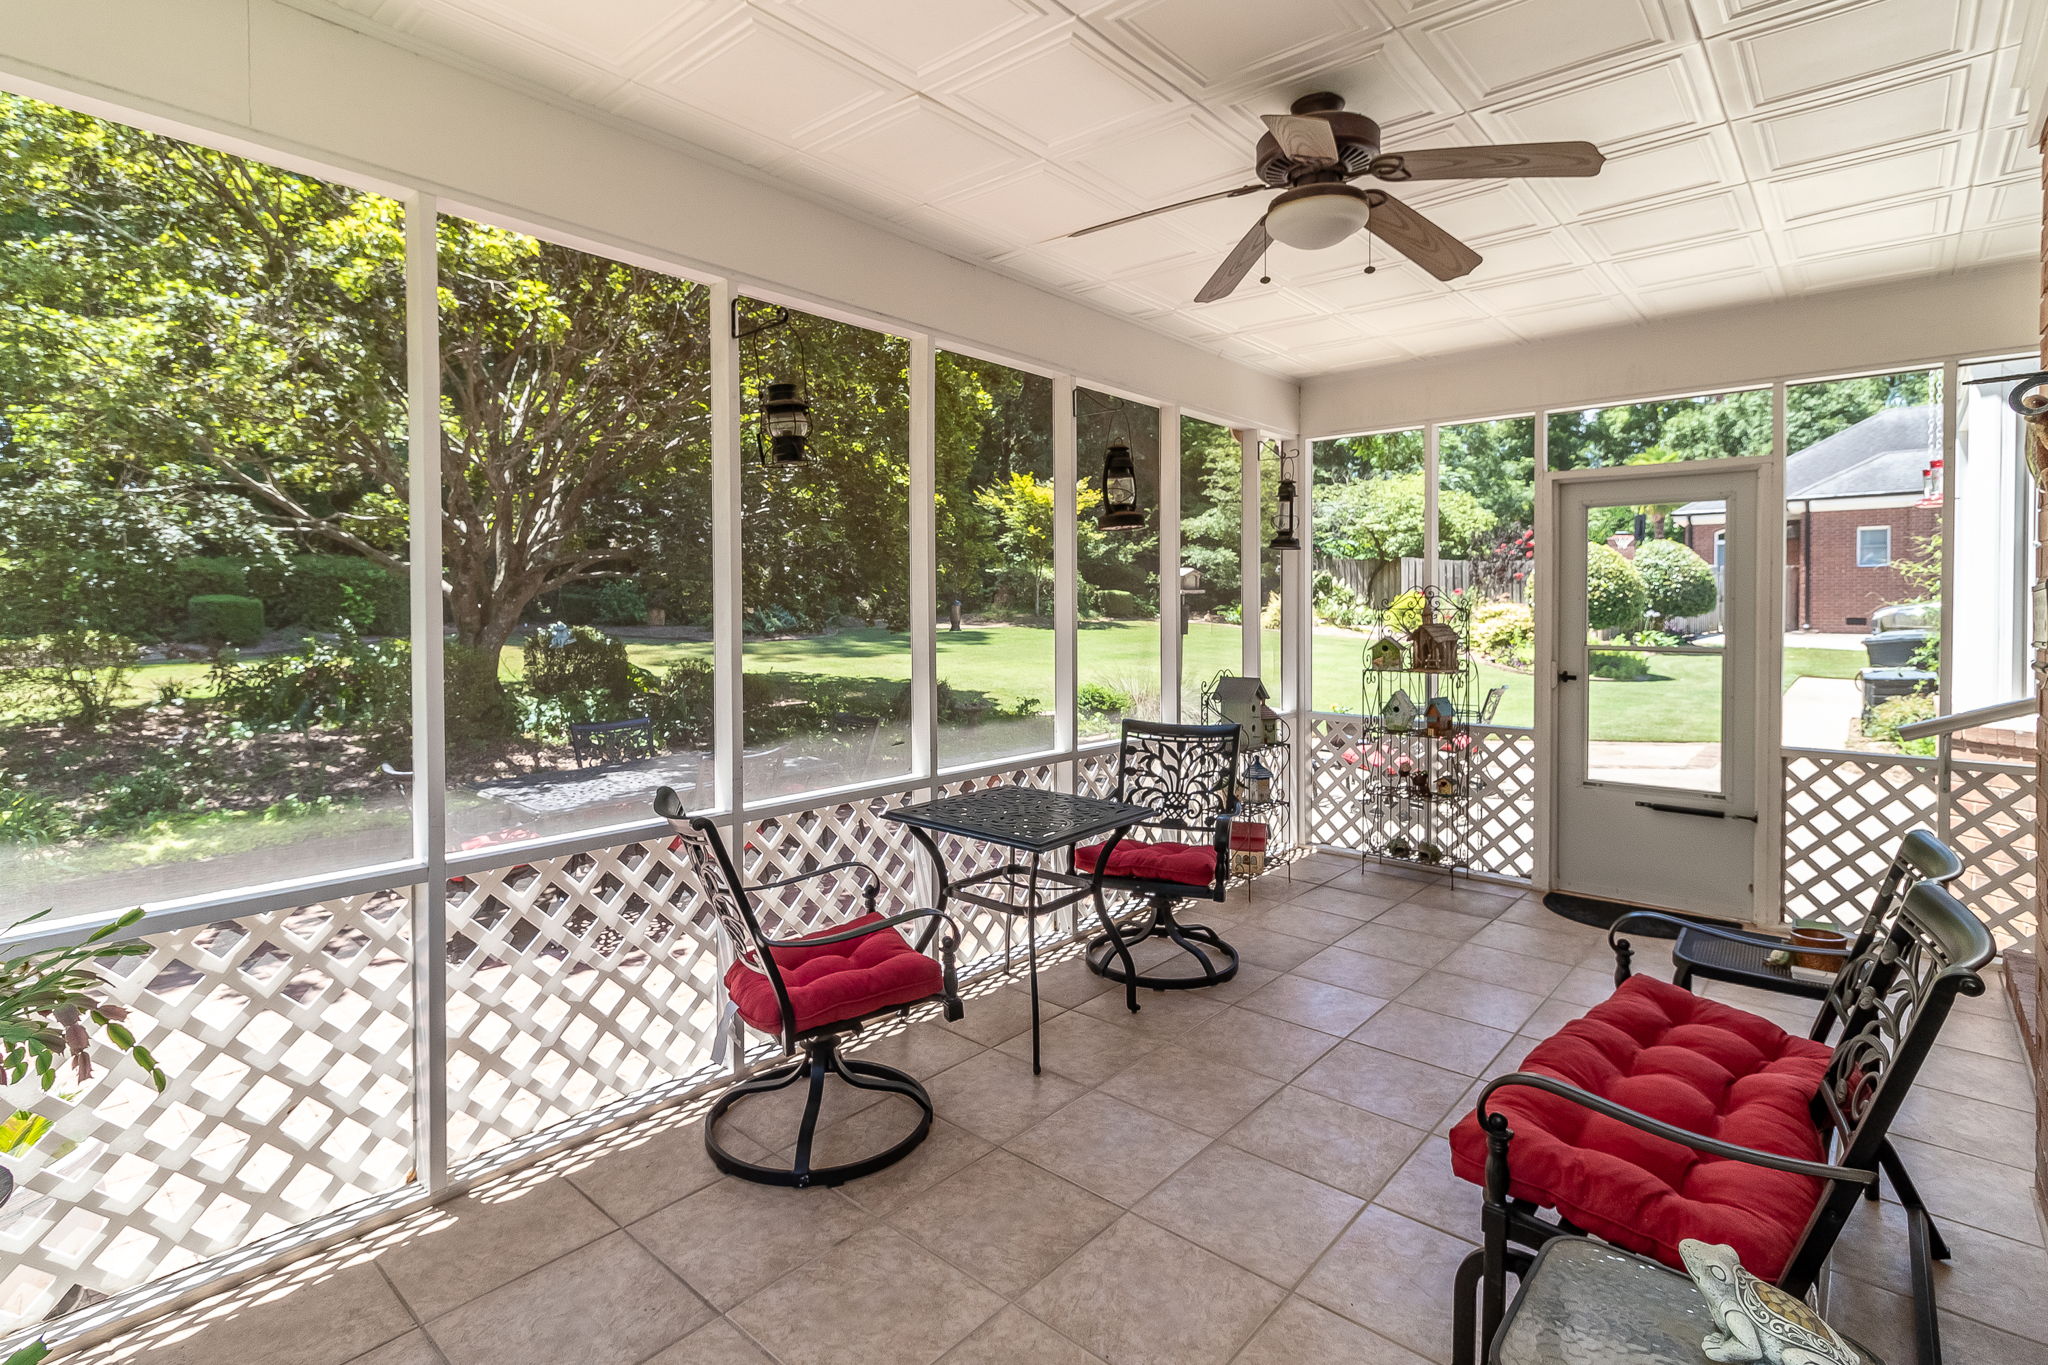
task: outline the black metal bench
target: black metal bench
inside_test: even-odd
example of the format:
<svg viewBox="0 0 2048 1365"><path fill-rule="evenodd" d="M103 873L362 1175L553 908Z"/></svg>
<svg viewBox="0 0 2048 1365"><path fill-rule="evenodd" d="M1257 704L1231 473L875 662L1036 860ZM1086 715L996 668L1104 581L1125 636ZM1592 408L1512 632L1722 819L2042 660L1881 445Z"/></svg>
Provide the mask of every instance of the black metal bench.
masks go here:
<svg viewBox="0 0 2048 1365"><path fill-rule="evenodd" d="M642 716L607 722L573 723L569 726L570 747L577 766L622 763L638 758L654 757L656 752L651 717Z"/></svg>

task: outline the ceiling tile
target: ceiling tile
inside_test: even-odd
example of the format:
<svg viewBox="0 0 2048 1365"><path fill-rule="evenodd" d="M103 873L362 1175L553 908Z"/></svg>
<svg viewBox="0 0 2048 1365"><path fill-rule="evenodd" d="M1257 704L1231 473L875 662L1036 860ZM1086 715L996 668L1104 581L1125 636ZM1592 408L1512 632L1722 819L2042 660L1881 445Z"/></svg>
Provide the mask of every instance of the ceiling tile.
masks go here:
<svg viewBox="0 0 2048 1365"><path fill-rule="evenodd" d="M1269 72L1326 57L1334 50L1386 31L1388 24L1365 0L1294 0L1281 4L1219 3L1215 0L1129 0L1090 18L1123 41L1158 58L1194 90L1236 87Z"/></svg>
<svg viewBox="0 0 2048 1365"><path fill-rule="evenodd" d="M1292 352L1307 347L1357 340L1361 337L1358 329L1341 319L1333 316L1320 317L1259 329L1252 334L1255 338L1284 352Z"/></svg>
<svg viewBox="0 0 2048 1365"><path fill-rule="evenodd" d="M1575 232L1604 255L1617 256L1660 250L1754 230L1758 222L1746 190L1722 191L1658 207L1595 220L1583 220L1575 225Z"/></svg>
<svg viewBox="0 0 2048 1365"><path fill-rule="evenodd" d="M923 97L912 96L818 143L811 155L845 173L895 190L921 204L975 182L1020 169L1028 160L1021 152L983 133L947 109Z"/></svg>
<svg viewBox="0 0 2048 1365"><path fill-rule="evenodd" d="M2001 179L2012 175L2041 175L2041 150L2031 139L2031 124L2020 122L1989 130L1984 136L1978 171L1979 179Z"/></svg>
<svg viewBox="0 0 2048 1365"><path fill-rule="evenodd" d="M468 16L481 25L498 27L532 37L556 49L595 63L628 67L666 33L702 20L713 8L704 0L585 0L574 6L564 6L557 0L441 0L444 8Z"/></svg>
<svg viewBox="0 0 2048 1365"><path fill-rule="evenodd" d="M1807 259L1891 245L1946 234L1961 216L1958 195L1942 195L1920 200L1872 208L1792 226L1785 231L1784 237L1796 258Z"/></svg>
<svg viewBox="0 0 2048 1365"><path fill-rule="evenodd" d="M1075 147L1100 137L1104 130L1164 112L1175 103L1172 94L1091 35L1070 29L1030 51L1009 53L948 84L950 95L989 119L1007 134L1049 150Z"/></svg>
<svg viewBox="0 0 2048 1365"><path fill-rule="evenodd" d="M1435 329L1401 334L1394 339L1418 356L1433 357L1500 345L1513 344L1521 340L1509 327L1497 319L1487 318Z"/></svg>
<svg viewBox="0 0 2048 1365"><path fill-rule="evenodd" d="M732 125L752 130L767 139L798 146L805 131L826 123L840 123L868 109L881 107L900 93L817 44L762 16L746 15L713 31L679 60L649 72L643 81L649 89L680 103L698 108Z"/></svg>
<svg viewBox="0 0 2048 1365"><path fill-rule="evenodd" d="M1759 271L1771 264L1762 255L1756 242L1748 237L1664 251L1645 256L1614 261L1609 267L1628 282L1642 288L1653 288L1694 280Z"/></svg>
<svg viewBox="0 0 2048 1365"><path fill-rule="evenodd" d="M1952 141L1893 153L1829 169L1766 182L1759 188L1766 203L1774 208L1780 220L1790 222L1815 216L1948 189L1957 183L1958 169L1964 162L1962 143Z"/></svg>
<svg viewBox="0 0 2048 1365"><path fill-rule="evenodd" d="M1289 292L1276 288L1241 293L1200 307L1197 314L1208 322L1235 332L1324 316L1320 310Z"/></svg>
<svg viewBox="0 0 2048 1365"><path fill-rule="evenodd" d="M771 0L795 21L808 21L907 80L971 59L984 49L1052 22L1043 9L1022 0L946 0L942 5L923 0ZM560 0L528 0L558 6Z"/></svg>
<svg viewBox="0 0 2048 1365"><path fill-rule="evenodd" d="M1745 113L1807 99L1853 82L1905 73L1913 68L1963 55L1972 49L1978 0L1864 0L1854 5L1833 5L1800 13L1783 22L1709 41L1709 54L1722 74L1722 93L1734 112Z"/></svg>
<svg viewBox="0 0 2048 1365"><path fill-rule="evenodd" d="M1828 101L1806 108L1736 124L1756 151L1753 161L1757 174L1768 175L1846 156L1896 148L1902 144L1963 132L1971 93L1971 67L1953 67L1879 90Z"/></svg>
<svg viewBox="0 0 2048 1365"><path fill-rule="evenodd" d="M1042 242L1130 211L1127 207L1084 187L1049 166L1040 165L994 183L934 203L934 209L987 232L992 239L1021 246Z"/></svg>
<svg viewBox="0 0 2048 1365"><path fill-rule="evenodd" d="M1742 180L1732 141L1725 129L1713 129L1706 133L1611 157L1598 177L1580 180L1553 180L1540 183L1537 191L1572 217L1602 214L1649 204L1657 200L1730 186Z"/></svg>
<svg viewBox="0 0 2048 1365"><path fill-rule="evenodd" d="M1162 124L1125 129L1076 151L1069 160L1078 168L1137 200L1167 202L1228 183L1253 183L1252 144L1228 136L1210 119L1191 110Z"/></svg>
<svg viewBox="0 0 2048 1365"><path fill-rule="evenodd" d="M1470 275L1452 283L1454 287L1474 287L1528 275L1548 273L1585 263L1585 257L1562 231L1549 231L1518 238L1488 241L1480 252L1484 262Z"/></svg>
<svg viewBox="0 0 2048 1365"><path fill-rule="evenodd" d="M1395 335L1443 328L1479 319L1485 316L1477 306L1457 295L1447 295L1379 307L1350 315L1353 321L1370 331L1382 335Z"/></svg>
<svg viewBox="0 0 2048 1365"><path fill-rule="evenodd" d="M1403 188L1396 198L1418 201L1411 206L1440 227L1470 244L1477 245L1497 238L1553 226L1556 218L1539 204L1524 185L1510 181L1490 181L1458 186L1457 190L1442 197L1422 198Z"/></svg>
<svg viewBox="0 0 2048 1365"><path fill-rule="evenodd" d="M1685 132L1720 120L1721 111L1711 74L1698 48L1686 47L1649 64L1628 70L1608 72L1566 87L1495 104L1474 114L1481 126L1500 140L1525 141L1590 140L1609 150Z"/></svg>
<svg viewBox="0 0 2048 1365"><path fill-rule="evenodd" d="M1842 0L1694 0L1694 10L1700 30L1703 34L1716 35L1738 27L1753 25L1824 5L1839 4Z"/></svg>
<svg viewBox="0 0 2048 1365"><path fill-rule="evenodd" d="M1495 284L1469 287L1461 291L1462 296L1475 301L1490 312L1509 314L1586 302L1609 297L1610 290L1604 278L1590 270L1569 270L1552 274Z"/></svg>
<svg viewBox="0 0 2048 1365"><path fill-rule="evenodd" d="M1201 318L1206 305L1197 305L1192 301L1221 262L1221 254L1205 253L1171 266L1142 272L1120 279L1120 283L1165 306L1188 310L1192 316ZM1247 296L1264 288L1253 283L1254 275L1238 289L1239 296Z"/></svg>
<svg viewBox="0 0 2048 1365"><path fill-rule="evenodd" d="M1672 40L1674 31L1665 0L1577 0L1569 15L1561 15L1557 0L1508 0L1417 25L1409 35L1450 87L1482 103L1541 82L1554 82L1655 51Z"/></svg>
<svg viewBox="0 0 2048 1365"><path fill-rule="evenodd" d="M2040 227L2043 215L2043 187L2040 179L2035 177L1979 187L1971 191L1967 219L1971 228L1986 228L2018 223Z"/></svg>
<svg viewBox="0 0 2048 1365"><path fill-rule="evenodd" d="M1640 322L1640 314L1623 301L1611 298L1547 308L1503 318L1503 323L1525 339L1610 327L1628 326Z"/></svg>
<svg viewBox="0 0 2048 1365"><path fill-rule="evenodd" d="M1306 373L1317 373L1375 363L1396 362L1411 358L1411 353L1393 342L1380 338L1359 338L1334 345L1304 348L1300 352L1298 358L1306 363Z"/></svg>
<svg viewBox="0 0 2048 1365"><path fill-rule="evenodd" d="M1956 243L1952 238L1938 241L1914 242L1804 263L1793 268L1792 273L1805 287L1819 289L1853 286L1880 279L1931 274L1952 267Z"/></svg>
<svg viewBox="0 0 2048 1365"><path fill-rule="evenodd" d="M2033 223L2018 223L2006 226L1965 233L1957 238L1959 259L1973 265L2011 259L2039 259L2041 233L2038 225Z"/></svg>
<svg viewBox="0 0 2048 1365"><path fill-rule="evenodd" d="M1640 291L1639 300L1645 311L1656 316L1743 304L1776 297L1780 294L1776 271L1756 270L1707 278L1682 280L1666 287Z"/></svg>
<svg viewBox="0 0 2048 1365"><path fill-rule="evenodd" d="M1446 287L1412 264L1402 261L1397 264L1380 267L1370 276L1354 271L1338 276L1328 276L1310 283L1289 283L1325 307L1348 316L1360 311L1380 308L1419 298L1442 296L1449 292Z"/></svg>
<svg viewBox="0 0 2048 1365"><path fill-rule="evenodd" d="M1213 270L1215 262L1184 239L1164 232L1125 232L1112 230L1077 238L1060 238L1027 248L1027 255L1067 268L1084 278L1099 280L1145 273L1178 262L1193 260L1206 261L1205 270Z"/></svg>

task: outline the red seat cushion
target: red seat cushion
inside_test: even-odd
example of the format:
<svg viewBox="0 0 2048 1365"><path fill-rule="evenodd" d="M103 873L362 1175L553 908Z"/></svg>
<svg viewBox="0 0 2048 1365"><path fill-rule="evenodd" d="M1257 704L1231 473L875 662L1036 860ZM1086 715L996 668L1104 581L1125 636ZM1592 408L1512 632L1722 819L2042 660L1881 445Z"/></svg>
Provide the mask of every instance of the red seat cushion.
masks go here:
<svg viewBox="0 0 2048 1365"><path fill-rule="evenodd" d="M1767 1281L1779 1277L1822 1193L1820 1181L1714 1156L1639 1131L1564 1099L1528 1088L1496 1091L1488 1107L1507 1116L1513 1136L1508 1153L1511 1194L1549 1208L1600 1238L1682 1269L1677 1243L1687 1237L1732 1245L1747 1269ZM1808 1110L1832 1055L1829 1047L1788 1033L1759 1016L1696 996L1674 985L1639 975L1627 979L1611 997L1534 1048L1519 1070L1553 1076L1603 1098L1692 1132L1778 1155L1823 1162L1827 1153ZM1460 1177L1483 1185L1487 1141L1474 1113L1466 1115L1452 1132L1453 1167Z"/></svg>
<svg viewBox="0 0 2048 1365"><path fill-rule="evenodd" d="M1149 842L1141 839L1126 838L1116 844L1103 875L1112 877L1171 882L1196 886L1209 886L1215 881L1219 864L1214 844L1194 844L1170 841ZM1102 843L1075 848L1075 867L1084 872L1092 872L1100 855Z"/></svg>
<svg viewBox="0 0 2048 1365"><path fill-rule="evenodd" d="M944 974L938 962L913 948L894 928L886 928L838 943L780 946L771 950L791 1002L797 1033L895 1005L913 1003L941 993ZM764 1033L779 1034L783 1025L780 1003L768 976L736 961L725 975L727 991L742 1019ZM881 914L869 914L805 937L814 938L882 920Z"/></svg>

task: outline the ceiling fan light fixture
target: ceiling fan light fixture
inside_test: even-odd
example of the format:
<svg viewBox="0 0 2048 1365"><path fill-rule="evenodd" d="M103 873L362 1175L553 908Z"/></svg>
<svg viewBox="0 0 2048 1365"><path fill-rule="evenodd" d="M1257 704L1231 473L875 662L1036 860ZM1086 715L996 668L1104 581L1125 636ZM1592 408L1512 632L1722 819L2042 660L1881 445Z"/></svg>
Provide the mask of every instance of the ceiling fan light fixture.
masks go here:
<svg viewBox="0 0 2048 1365"><path fill-rule="evenodd" d="M1339 244L1366 226L1372 202L1366 191L1347 185L1335 183L1316 183L1292 189L1273 200L1264 218L1266 230L1275 241L1301 250L1319 250Z"/></svg>

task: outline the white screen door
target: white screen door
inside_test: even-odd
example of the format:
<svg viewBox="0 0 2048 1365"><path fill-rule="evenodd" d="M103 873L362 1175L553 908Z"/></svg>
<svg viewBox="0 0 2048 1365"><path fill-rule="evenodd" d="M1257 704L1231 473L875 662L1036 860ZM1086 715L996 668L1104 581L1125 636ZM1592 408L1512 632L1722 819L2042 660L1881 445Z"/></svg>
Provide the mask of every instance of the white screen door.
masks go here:
<svg viewBox="0 0 2048 1365"><path fill-rule="evenodd" d="M1562 891L1745 922L1755 917L1754 866L1758 834L1756 562L1759 470L1746 462L1555 480L1558 601L1554 884ZM1684 506L1699 563L1648 546L1672 526L1676 509ZM1690 598L1670 587L1649 600L1638 583L1658 577L1691 579ZM1683 606L1692 617L1659 618L1652 603ZM1701 569L1715 581L1711 607Z"/></svg>

